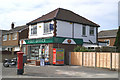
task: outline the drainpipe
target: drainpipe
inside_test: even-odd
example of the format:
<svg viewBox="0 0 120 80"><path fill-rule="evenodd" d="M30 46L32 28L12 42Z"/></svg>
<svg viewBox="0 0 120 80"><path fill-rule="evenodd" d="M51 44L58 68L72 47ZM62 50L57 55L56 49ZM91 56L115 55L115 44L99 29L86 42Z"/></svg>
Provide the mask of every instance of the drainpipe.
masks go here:
<svg viewBox="0 0 120 80"><path fill-rule="evenodd" d="M72 38L74 38L74 23L72 23Z"/></svg>

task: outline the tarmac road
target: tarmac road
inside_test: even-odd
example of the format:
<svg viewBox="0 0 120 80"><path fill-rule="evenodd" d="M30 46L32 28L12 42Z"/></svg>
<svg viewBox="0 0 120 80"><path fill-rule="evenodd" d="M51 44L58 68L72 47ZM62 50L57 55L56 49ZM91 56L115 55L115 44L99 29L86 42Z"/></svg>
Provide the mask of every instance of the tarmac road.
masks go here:
<svg viewBox="0 0 120 80"><path fill-rule="evenodd" d="M38 66L34 66L26 65L24 69L24 74L22 75L17 75L17 68L15 67L10 67L8 68L2 67L2 78L118 78L118 72L116 71L111 71L107 69L93 68L89 68L78 66L56 66L50 65L42 67Z"/></svg>

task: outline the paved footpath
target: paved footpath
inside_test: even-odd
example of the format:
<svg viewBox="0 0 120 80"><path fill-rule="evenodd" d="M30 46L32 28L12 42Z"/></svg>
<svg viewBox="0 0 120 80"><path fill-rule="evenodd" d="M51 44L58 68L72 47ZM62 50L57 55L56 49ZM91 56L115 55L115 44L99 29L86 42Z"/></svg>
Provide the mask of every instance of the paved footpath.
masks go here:
<svg viewBox="0 0 120 80"><path fill-rule="evenodd" d="M47 78L45 77L50 78L71 78L69 77L74 78L118 78L118 72L116 71L111 71L107 69L93 68L89 68L78 66L55 66L51 65L42 67L38 66L34 66L26 65L24 69L24 74L22 75L16 75L17 70L16 67L12 67L8 68L2 67L2 77L5 78Z"/></svg>

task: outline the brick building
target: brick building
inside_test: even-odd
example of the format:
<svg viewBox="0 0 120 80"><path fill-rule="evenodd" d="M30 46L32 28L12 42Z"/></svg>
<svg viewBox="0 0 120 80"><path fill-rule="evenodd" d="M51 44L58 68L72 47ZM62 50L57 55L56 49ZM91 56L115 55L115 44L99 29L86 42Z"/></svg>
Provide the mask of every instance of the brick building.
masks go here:
<svg viewBox="0 0 120 80"><path fill-rule="evenodd" d="M2 31L2 51L12 51L13 52L20 51L19 42L20 39L24 39L28 38L28 26L26 25L14 27L14 26L13 22L11 25L11 29L9 30Z"/></svg>
<svg viewBox="0 0 120 80"><path fill-rule="evenodd" d="M112 46L110 47L114 46L115 41L118 29L114 29L116 30L104 30L99 32L98 35L98 41L103 42L107 42L105 46Z"/></svg>
<svg viewBox="0 0 120 80"><path fill-rule="evenodd" d="M64 64L69 64L69 52L72 52L73 50L77 45L82 46L89 47L93 46L97 46L97 39L98 27L100 27L99 25L77 14L69 10L64 9L60 8L59 8L55 10L50 12L49 13L42 16L26 24L29 25L29 32L28 39L24 39L20 40L20 44L22 45L22 51L28 55L28 59L32 61L33 63L36 61L41 59L42 57L40 56L44 55L45 59L45 61L49 61L51 65L52 63L53 65L53 48L60 48L64 49L65 54L64 57Z"/></svg>

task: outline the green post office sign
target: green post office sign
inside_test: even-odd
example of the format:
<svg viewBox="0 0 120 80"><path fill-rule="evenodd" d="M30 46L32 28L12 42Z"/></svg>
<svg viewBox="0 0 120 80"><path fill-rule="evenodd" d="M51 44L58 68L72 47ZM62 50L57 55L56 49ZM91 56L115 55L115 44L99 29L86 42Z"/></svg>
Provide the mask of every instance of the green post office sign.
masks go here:
<svg viewBox="0 0 120 80"><path fill-rule="evenodd" d="M83 39L70 38L56 37L50 37L50 38L36 39L24 40L24 44L36 44L49 43L57 43L70 44L78 44L82 45L83 43ZM68 41L69 41L69 42L68 43Z"/></svg>

